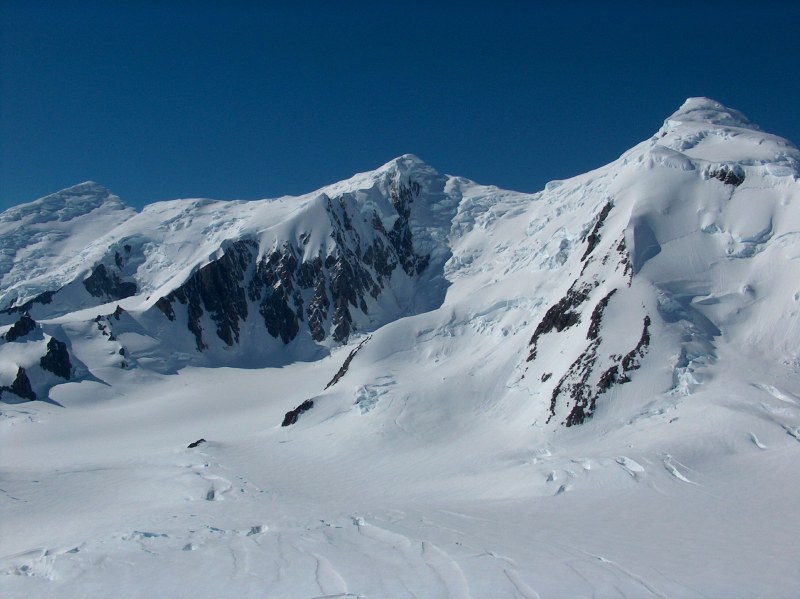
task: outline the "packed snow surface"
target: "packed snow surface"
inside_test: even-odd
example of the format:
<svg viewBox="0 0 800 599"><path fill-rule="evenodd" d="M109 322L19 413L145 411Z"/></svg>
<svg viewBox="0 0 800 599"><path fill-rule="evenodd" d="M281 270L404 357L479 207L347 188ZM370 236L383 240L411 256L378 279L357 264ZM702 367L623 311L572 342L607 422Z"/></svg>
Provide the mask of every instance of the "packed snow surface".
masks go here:
<svg viewBox="0 0 800 599"><path fill-rule="evenodd" d="M0 300L6 313L0 336L0 593L5 597L230 597L311 598L796 597L800 591L800 520L797 516L800 448L800 152L789 142L761 131L738 112L706 98L691 98L654 135L605 167L526 195L443 175L412 155L305 196L253 202L182 200L152 204L138 214L98 185L86 183L0 214ZM238 343L223 343L207 313L200 320L209 349L197 348L184 315L170 319L154 305L245 238L264 256L291 241L303 260L349 248L359 255L369 237L391 229L398 219L407 224L414 251L427 265L386 275L386 289L353 312L354 331L342 344L303 336L284 344L252 320L241 320ZM117 300L88 293L84 282L100 263L113 270L115 251L119 274L136 289ZM56 338L72 361L69 381L43 355L56 355ZM25 303L37 323L31 333L15 324ZM24 401L21 369L40 401ZM396 189L414 190L413 202L398 206ZM293 409L295 423L280 426Z"/></svg>

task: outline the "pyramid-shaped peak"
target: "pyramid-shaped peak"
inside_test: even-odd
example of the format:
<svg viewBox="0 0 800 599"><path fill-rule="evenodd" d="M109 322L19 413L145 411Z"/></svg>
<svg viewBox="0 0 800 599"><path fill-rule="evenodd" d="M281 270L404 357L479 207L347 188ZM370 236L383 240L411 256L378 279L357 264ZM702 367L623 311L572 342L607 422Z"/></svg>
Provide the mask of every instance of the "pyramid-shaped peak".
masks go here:
<svg viewBox="0 0 800 599"><path fill-rule="evenodd" d="M378 168L375 172L378 173L390 172L407 173L411 171L425 171L434 174L438 174L436 170L416 155L408 153L395 158Z"/></svg>
<svg viewBox="0 0 800 599"><path fill-rule="evenodd" d="M373 172L373 177L395 181L397 183L406 182L413 180L419 183L426 181L442 179L442 175L433 167L414 154L403 154L380 167Z"/></svg>
<svg viewBox="0 0 800 599"><path fill-rule="evenodd" d="M690 122L703 123L715 125L739 127L759 130L758 126L754 124L743 114L737 110L730 108L715 100L705 97L691 97L686 100L677 111L670 116L664 123L671 124Z"/></svg>
<svg viewBox="0 0 800 599"><path fill-rule="evenodd" d="M400 182L406 182L410 179L420 183L427 181L444 179L444 176L417 156L412 154L405 154L393 159L374 170L358 173L347 179L324 187L316 192L333 196L345 193L369 189L375 186L384 187Z"/></svg>
<svg viewBox="0 0 800 599"><path fill-rule="evenodd" d="M424 165L428 166L423 160L414 154L406 153L394 159L391 163L401 164L409 166Z"/></svg>

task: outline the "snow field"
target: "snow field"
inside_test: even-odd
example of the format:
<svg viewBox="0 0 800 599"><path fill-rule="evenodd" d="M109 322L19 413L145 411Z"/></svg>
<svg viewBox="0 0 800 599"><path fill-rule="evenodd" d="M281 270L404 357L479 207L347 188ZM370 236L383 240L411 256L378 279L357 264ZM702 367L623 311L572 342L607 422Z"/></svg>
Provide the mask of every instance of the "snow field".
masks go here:
<svg viewBox="0 0 800 599"><path fill-rule="evenodd" d="M145 259L128 265L142 292L119 302L87 306L77 278L62 295L74 312L53 310L31 347L58 329L88 376L49 388L49 402L1 404L0 429L0 589L6 597L128 597L421 598L546 597L792 598L800 588L796 464L800 449L800 390L797 323L799 151L790 144L758 130L740 114L707 99L690 99L658 132L606 167L530 194L508 192L439 174L411 155L306 196L250 203L185 200L155 204L114 228L114 241L135 240ZM312 254L329 242L325 197L390 215L389 186L415 178L423 191L409 219L415 236L433 257L424 279L393 278L392 302L370 306L371 334L354 334L345 346L296 340L286 346L245 322L240 345L198 353L182 312L172 323L150 306L240 235L255 235L263 252L279 239L305 238ZM2 385L19 362L35 362L40 351L10 343L0 346ZM596 403L583 423L565 426L588 393ZM290 426L280 427L285 414L311 398L315 404ZM4 290L43 291L43 278L26 287L4 282ZM361 239L371 231L365 220L351 225ZM53 277L80 270L57 262ZM213 335L214 321L205 313L200 324ZM350 355L348 369L330 385ZM114 320L117 303L128 312Z"/></svg>

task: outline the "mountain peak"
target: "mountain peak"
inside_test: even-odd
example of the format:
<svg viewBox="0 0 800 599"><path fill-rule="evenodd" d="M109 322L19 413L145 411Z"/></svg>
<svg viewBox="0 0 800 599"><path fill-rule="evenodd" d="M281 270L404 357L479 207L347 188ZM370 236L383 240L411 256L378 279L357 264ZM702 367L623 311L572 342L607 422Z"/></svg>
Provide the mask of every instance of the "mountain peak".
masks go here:
<svg viewBox="0 0 800 599"><path fill-rule="evenodd" d="M393 165L400 166L410 167L417 166L430 166L420 158L414 154L407 153L397 157L386 164L385 166Z"/></svg>
<svg viewBox="0 0 800 599"><path fill-rule="evenodd" d="M114 211L133 210L120 199L104 186L92 181L88 181L63 189L55 193L36 200L32 202L14 207L0 214L0 222L19 221L44 222L56 220L61 221L68 221L76 217L84 215L101 208Z"/></svg>
<svg viewBox="0 0 800 599"><path fill-rule="evenodd" d="M677 111L665 120L661 128L643 147L649 148L649 156L657 162L684 170L694 170L698 165L691 161L698 160L714 163L739 163L741 168L748 165L769 165L770 172L784 176L797 176L800 157L800 151L790 142L778 136L765 132L740 112L712 99L703 97L693 97L686 100ZM642 150L637 146L626 157L627 161Z"/></svg>
<svg viewBox="0 0 800 599"><path fill-rule="evenodd" d="M369 189L377 185L383 189L392 182L407 181L412 178L422 184L427 180L443 178L439 172L414 154L404 154L391 160L374 170L358 173L347 179L324 187L318 191L329 195L336 195Z"/></svg>
<svg viewBox="0 0 800 599"><path fill-rule="evenodd" d="M430 175L439 175L438 171L414 154L406 153L391 160L372 172L379 175L388 174L386 173L404 175L413 171L424 172Z"/></svg>
<svg viewBox="0 0 800 599"><path fill-rule="evenodd" d="M125 209L129 208L118 196L113 193L106 187L96 182L89 180L61 190L40 200L43 203L77 207L82 206L90 210L92 210L102 205L107 206L112 209Z"/></svg>
<svg viewBox="0 0 800 599"><path fill-rule="evenodd" d="M94 181L88 180L67 188L58 193L68 193L83 194L87 193L98 194L105 194L110 195L111 193L109 189Z"/></svg>
<svg viewBox="0 0 800 599"><path fill-rule="evenodd" d="M751 129L760 130L758 126L754 124L743 114L737 110L729 108L717 101L706 97L690 97L682 104L680 108L665 121L665 126L681 124L688 122L703 123L714 125L729 126Z"/></svg>

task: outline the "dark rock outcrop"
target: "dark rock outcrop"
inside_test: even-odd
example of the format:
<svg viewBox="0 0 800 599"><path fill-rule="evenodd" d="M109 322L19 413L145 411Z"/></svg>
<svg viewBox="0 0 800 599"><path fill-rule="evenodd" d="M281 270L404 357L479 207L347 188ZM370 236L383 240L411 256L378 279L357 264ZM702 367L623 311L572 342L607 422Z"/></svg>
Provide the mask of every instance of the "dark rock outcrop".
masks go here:
<svg viewBox="0 0 800 599"><path fill-rule="evenodd" d="M576 309L587 300L592 287L589 283L578 284L576 280L563 298L562 298L546 312L542 320L537 327L529 343L531 349L527 361L536 359L538 339L543 335L555 331L560 332L580 322L580 312Z"/></svg>
<svg viewBox="0 0 800 599"><path fill-rule="evenodd" d="M93 297L104 297L108 299L123 299L135 295L137 291L137 287L135 283L122 280L117 273L111 271L103 264L99 264L83 282L86 289Z"/></svg>
<svg viewBox="0 0 800 599"><path fill-rule="evenodd" d="M204 340L200 319L206 310L216 325L217 336L229 346L239 341L239 321L247 319L248 309L243 283L245 270L253 260L253 254L257 249L256 242L244 240L234 243L219 259L199 269L181 286L157 302L157 306L169 317L175 300L188 307L188 328L194 334L198 351L202 351L208 347Z"/></svg>
<svg viewBox="0 0 800 599"><path fill-rule="evenodd" d="M296 423L300 415L314 407L314 401L310 399L307 399L294 409L286 413L281 425L282 427L286 427Z"/></svg>
<svg viewBox="0 0 800 599"><path fill-rule="evenodd" d="M3 390L7 390L15 394L21 398L33 401L38 398L32 388L30 381L24 368L23 367L19 367L15 378L11 386L6 386L1 389Z"/></svg>
<svg viewBox="0 0 800 599"><path fill-rule="evenodd" d="M589 328L587 332L587 339L593 340L598 338L603 314L612 296L616 293L617 289L613 289L604 297L600 301L595 307L591 315Z"/></svg>
<svg viewBox="0 0 800 599"><path fill-rule="evenodd" d="M155 307L159 309L170 321L174 321L176 317L170 301L165 297L161 297L155 302Z"/></svg>
<svg viewBox="0 0 800 599"><path fill-rule="evenodd" d="M613 207L613 202L609 201L603 208L598 216L597 221L591 232L586 239L587 243L587 247L580 261L585 261L588 256L593 252L600 240L599 232L603 225L608 215Z"/></svg>
<svg viewBox="0 0 800 599"><path fill-rule="evenodd" d="M597 359L597 350L601 340L598 338L590 343L586 350L572 363L553 390L551 397L549 422L555 415L557 403L562 395L566 396L574 405L564 424L568 426L581 423L592 413L597 395L589 381L590 376Z"/></svg>
<svg viewBox="0 0 800 599"><path fill-rule="evenodd" d="M624 372L634 370L640 368L639 359L643 358L650 344L650 337L649 328L651 324L651 320L649 316L644 317L642 334L637 344L622 360L621 365Z"/></svg>
<svg viewBox="0 0 800 599"><path fill-rule="evenodd" d="M206 440L203 438L201 438L196 441L191 443L186 447L189 448L195 448L199 446L201 444L206 443Z"/></svg>
<svg viewBox="0 0 800 599"><path fill-rule="evenodd" d="M251 302L259 302L259 312L270 335L281 340L285 345L293 340L299 332L300 328L299 322L303 319L303 303L302 294L294 287L299 262L294 248L286 243L280 250L274 250L257 263L254 275L247 285L247 295Z"/></svg>
<svg viewBox="0 0 800 599"><path fill-rule="evenodd" d="M370 340L371 336L360 342L358 346L351 351L340 368L331 380L327 384L324 389L327 389L336 384L346 374L353 359L360 349Z"/></svg>
<svg viewBox="0 0 800 599"><path fill-rule="evenodd" d="M633 274L633 266L624 236L620 240L616 247L616 251L620 257L619 265L623 266L623 274L628 277L628 286L631 286Z"/></svg>
<svg viewBox="0 0 800 599"><path fill-rule="evenodd" d="M326 323L328 311L330 304L326 289L326 279L320 258L316 257L310 261L302 263L298 275L298 284L304 289L313 287L313 294L307 309L308 325L313 341L321 342L326 336Z"/></svg>
<svg viewBox="0 0 800 599"><path fill-rule="evenodd" d="M649 328L652 320L646 315L643 322L643 328L640 338L635 347L623 357L611 356L611 360L619 360L618 364L613 364L601 374L596 384L588 382L597 362L597 350L601 340L598 336L572 365L553 391L551 398L550 411L551 415L548 421L555 415L556 404L559 396L566 395L573 406L564 422L567 427L580 424L592 416L599 396L616 384L625 384L631 380L627 373L640 368L640 359L645 356L650 342Z"/></svg>
<svg viewBox="0 0 800 599"><path fill-rule="evenodd" d="M708 174L710 178L714 178L722 182L722 183L736 187L742 184L745 179L744 171L739 167L733 167L724 165L716 169L710 170Z"/></svg>
<svg viewBox="0 0 800 599"><path fill-rule="evenodd" d="M558 374L551 372L540 372L540 383L544 385L555 376L561 376L551 389L548 423L558 415L565 415L562 424L568 427L583 423L593 415L599 396L619 384L624 384L630 380L628 373L638 367L640 359L644 357L649 343L650 317L645 315L643 332L635 347L624 355L608 352L602 337L604 315L612 299L624 285L619 278L627 279L627 287L631 286L634 273L648 259L659 252L658 243L647 222L640 220L635 222L630 233L638 254L632 255L628 250L625 231L603 255L595 255L604 225L613 208L613 202L609 200L599 212L591 229L585 238L587 246L581 258L582 266L578 277L559 301L548 309L530 339L527 363L536 360L538 347L544 335L558 333L566 337L568 347L583 347L566 368ZM591 307L587 305L591 297L596 298L600 285L611 285L613 280L613 287ZM583 321L588 320L584 333L580 329Z"/></svg>
<svg viewBox="0 0 800 599"><path fill-rule="evenodd" d="M4 339L10 343L27 335L36 328L36 322L26 314L23 314L12 326L5 334Z"/></svg>
<svg viewBox="0 0 800 599"><path fill-rule="evenodd" d="M67 380L71 379L72 366L66 344L52 337L47 343L47 351L45 355L41 357L40 362L41 368Z"/></svg>
<svg viewBox="0 0 800 599"><path fill-rule="evenodd" d="M408 185L400 184L393 184L390 190L390 199L399 216L395 221L392 229L389 233L389 238L403 268L407 274L412 275L423 271L427 267L429 256L420 256L415 253L412 243L412 236L409 226L409 220L411 212L411 205L420 194L421 188L417 182L410 180Z"/></svg>

